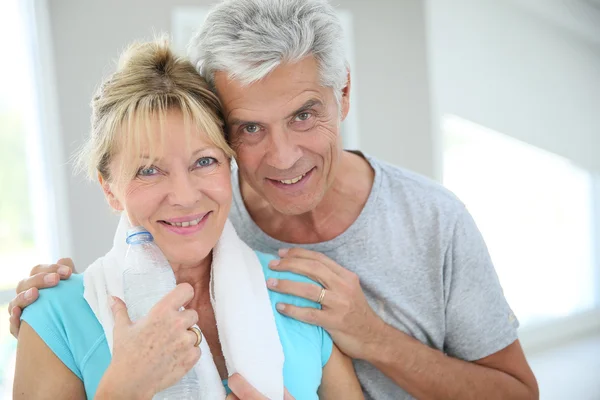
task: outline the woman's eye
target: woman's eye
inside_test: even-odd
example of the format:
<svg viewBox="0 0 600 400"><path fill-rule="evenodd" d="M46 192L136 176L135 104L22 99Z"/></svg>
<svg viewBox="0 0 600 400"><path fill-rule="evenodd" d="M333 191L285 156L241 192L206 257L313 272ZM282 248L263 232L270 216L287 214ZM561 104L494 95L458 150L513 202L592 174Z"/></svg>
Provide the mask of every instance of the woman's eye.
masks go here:
<svg viewBox="0 0 600 400"><path fill-rule="evenodd" d="M257 133L260 129L258 125L254 124L248 124L250 125L246 125L243 130L248 133L251 134Z"/></svg>
<svg viewBox="0 0 600 400"><path fill-rule="evenodd" d="M154 175L158 172L156 167L150 166L152 167L143 167L138 170L138 176L150 176Z"/></svg>
<svg viewBox="0 0 600 400"><path fill-rule="evenodd" d="M305 121L309 119L313 115L309 112L302 112L297 115L295 119L298 121Z"/></svg>
<svg viewBox="0 0 600 400"><path fill-rule="evenodd" d="M202 157L196 161L196 165L199 167L207 167L217 162L218 161L214 158L210 157Z"/></svg>

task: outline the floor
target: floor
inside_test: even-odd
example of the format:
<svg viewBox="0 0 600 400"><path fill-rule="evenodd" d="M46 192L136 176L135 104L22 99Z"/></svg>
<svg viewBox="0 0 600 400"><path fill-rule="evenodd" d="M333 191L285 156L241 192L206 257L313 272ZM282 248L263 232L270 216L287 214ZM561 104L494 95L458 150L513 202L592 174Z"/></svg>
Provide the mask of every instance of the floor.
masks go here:
<svg viewBox="0 0 600 400"><path fill-rule="evenodd" d="M580 340L576 342L553 349L549 351L528 356L528 360L536 376L540 389L540 400L600 400L600 335Z"/></svg>

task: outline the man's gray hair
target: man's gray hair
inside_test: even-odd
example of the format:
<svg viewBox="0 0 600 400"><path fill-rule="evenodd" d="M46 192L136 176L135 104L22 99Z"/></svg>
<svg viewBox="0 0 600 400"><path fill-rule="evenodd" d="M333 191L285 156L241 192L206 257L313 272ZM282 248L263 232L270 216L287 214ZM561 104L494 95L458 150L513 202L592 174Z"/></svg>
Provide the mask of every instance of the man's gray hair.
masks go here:
<svg viewBox="0 0 600 400"><path fill-rule="evenodd" d="M215 6L209 14L202 29L198 32L189 44L188 51L191 61L214 89L214 73L218 71L226 72L232 78L248 85L263 78L281 63L294 63L309 55L314 56L319 66L321 85L332 88L339 105L342 89L346 86L348 65L345 56L342 26L333 7L325 0L225 0Z"/></svg>

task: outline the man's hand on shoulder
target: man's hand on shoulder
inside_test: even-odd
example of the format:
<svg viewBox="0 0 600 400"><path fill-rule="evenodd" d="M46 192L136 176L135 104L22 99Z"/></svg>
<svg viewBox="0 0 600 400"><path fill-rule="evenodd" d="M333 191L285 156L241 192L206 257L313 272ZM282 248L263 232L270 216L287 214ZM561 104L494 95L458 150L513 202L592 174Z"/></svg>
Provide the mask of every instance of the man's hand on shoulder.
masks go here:
<svg viewBox="0 0 600 400"><path fill-rule="evenodd" d="M60 280L68 279L71 275L74 269L74 262L69 258L63 258L58 260L56 264L41 264L36 266L32 269L28 278L21 280L17 286L16 290L17 296L9 303L8 310L10 317L10 333L17 339L20 326L20 319L23 309L36 301L39 295L37 290L56 286Z"/></svg>

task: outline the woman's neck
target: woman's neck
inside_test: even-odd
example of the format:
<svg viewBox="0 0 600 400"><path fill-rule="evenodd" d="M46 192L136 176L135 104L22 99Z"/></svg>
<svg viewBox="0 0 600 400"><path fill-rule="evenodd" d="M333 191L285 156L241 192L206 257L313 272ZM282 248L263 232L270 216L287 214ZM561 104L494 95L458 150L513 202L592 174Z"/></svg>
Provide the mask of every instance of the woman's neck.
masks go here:
<svg viewBox="0 0 600 400"><path fill-rule="evenodd" d="M200 305L209 300L209 290L212 262L212 251L206 258L199 263L191 265L183 264L171 264L175 275L177 284L186 283L190 284L194 290L194 295L193 299L190 303L191 308L195 308Z"/></svg>

